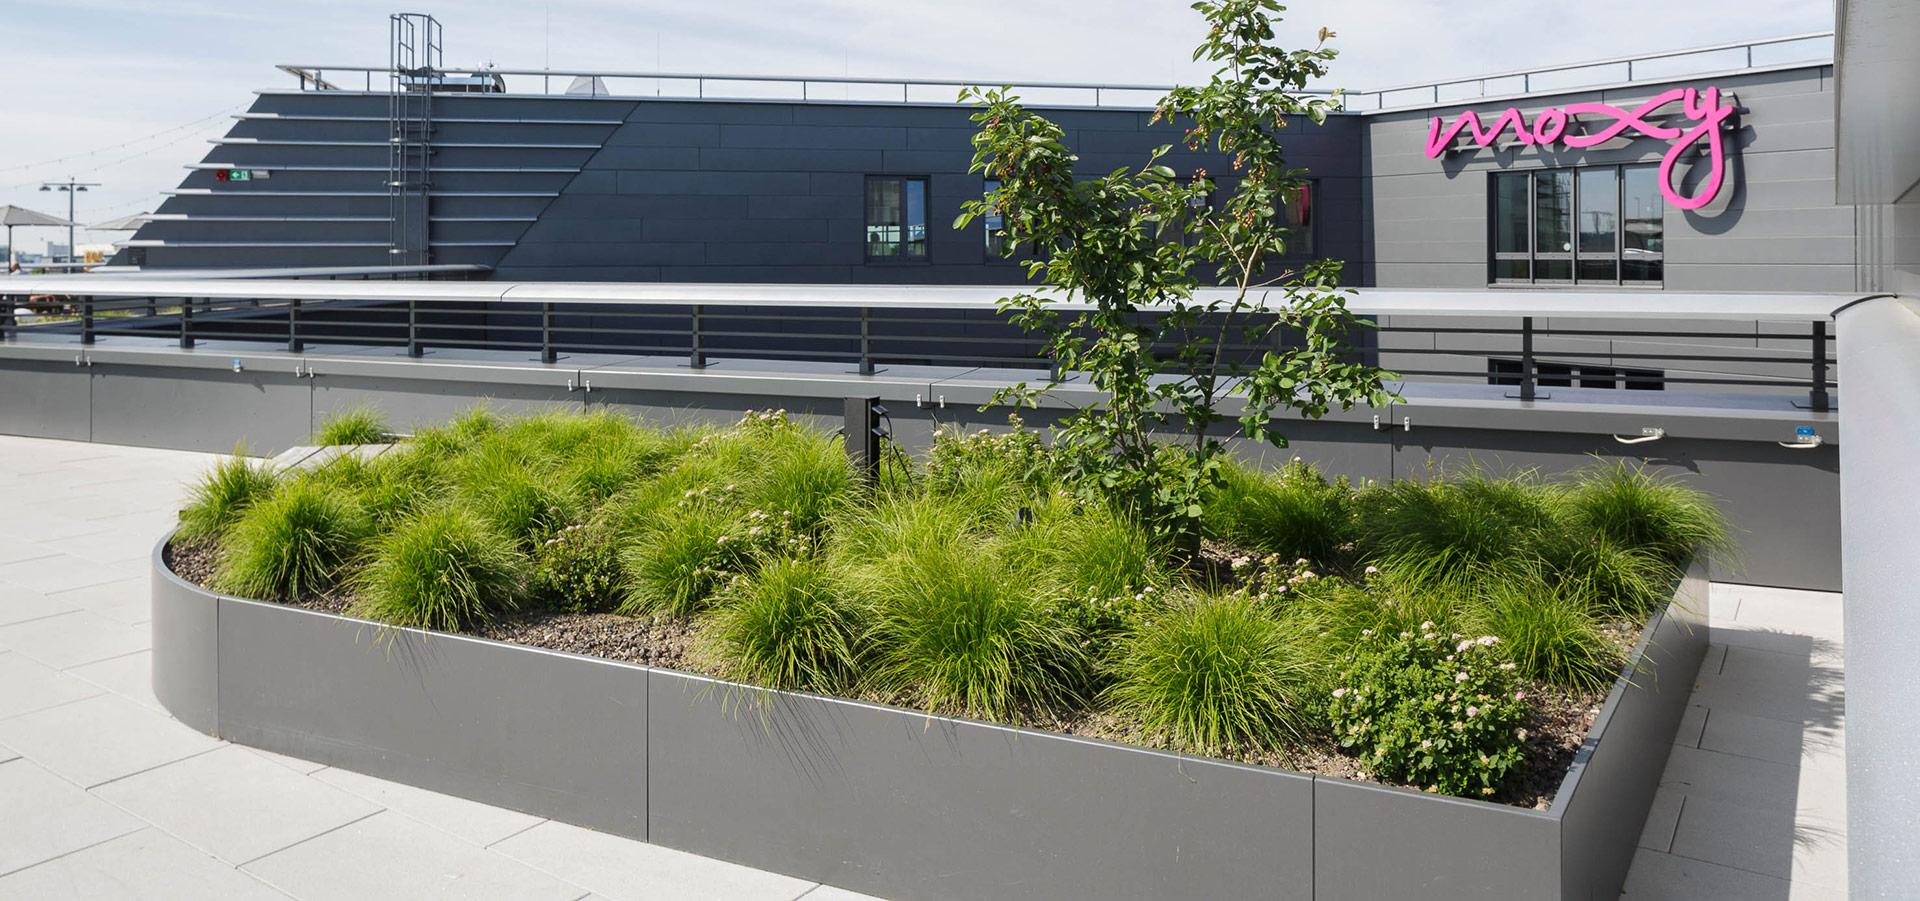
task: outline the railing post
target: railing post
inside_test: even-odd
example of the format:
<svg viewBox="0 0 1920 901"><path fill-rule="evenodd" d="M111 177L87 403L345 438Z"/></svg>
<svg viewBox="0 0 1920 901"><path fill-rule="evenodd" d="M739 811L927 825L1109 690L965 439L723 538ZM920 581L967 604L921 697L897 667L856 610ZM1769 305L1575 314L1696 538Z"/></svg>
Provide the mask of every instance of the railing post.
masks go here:
<svg viewBox="0 0 1920 901"><path fill-rule="evenodd" d="M1522 319L1521 380L1519 398L1523 401L1532 401L1536 399L1536 369L1533 351L1533 318L1529 316Z"/></svg>
<svg viewBox="0 0 1920 901"><path fill-rule="evenodd" d="M870 375L874 374L875 369L871 351L872 346L871 325L871 308L861 307L860 313L859 367L858 372L862 375Z"/></svg>
<svg viewBox="0 0 1920 901"><path fill-rule="evenodd" d="M1817 320L1813 323L1812 336L1813 347L1811 388L1809 401L1810 409L1815 412L1828 412L1831 408L1831 400L1828 388L1828 359L1826 351L1827 329L1825 320Z"/></svg>
<svg viewBox="0 0 1920 901"><path fill-rule="evenodd" d="M689 364L691 368L698 369L704 368L706 364L706 359L703 342L702 327L702 315L703 309L701 305L694 305L691 310L690 325L690 353Z"/></svg>
<svg viewBox="0 0 1920 901"><path fill-rule="evenodd" d="M287 348L289 353L301 353L304 349L304 343L299 336L299 317L301 309L301 301L298 297L289 300L288 319Z"/></svg>
<svg viewBox="0 0 1920 901"><path fill-rule="evenodd" d="M94 300L92 296L81 296L81 344L86 345L91 345L95 343L94 326Z"/></svg>
<svg viewBox="0 0 1920 901"><path fill-rule="evenodd" d="M191 327L193 315L193 297L181 297L179 345L182 349L191 349L195 342L191 334Z"/></svg>
<svg viewBox="0 0 1920 901"><path fill-rule="evenodd" d="M421 357L423 353L423 348L419 338L418 306L416 301L410 299L407 303L407 355L411 357Z"/></svg>
<svg viewBox="0 0 1920 901"><path fill-rule="evenodd" d="M554 305L550 302L544 302L542 306L541 345L541 362L551 364L557 362L557 351L553 343Z"/></svg>

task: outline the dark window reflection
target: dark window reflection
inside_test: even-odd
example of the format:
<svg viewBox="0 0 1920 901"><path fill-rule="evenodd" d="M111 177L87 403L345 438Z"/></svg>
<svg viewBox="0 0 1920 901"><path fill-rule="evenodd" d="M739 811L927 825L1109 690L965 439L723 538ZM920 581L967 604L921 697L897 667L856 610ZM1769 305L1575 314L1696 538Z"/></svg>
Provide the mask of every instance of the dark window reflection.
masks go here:
<svg viewBox="0 0 1920 901"><path fill-rule="evenodd" d="M869 177L866 183L866 214L865 221L867 256L871 260L923 260L927 257L926 182L925 178Z"/></svg>
<svg viewBox="0 0 1920 901"><path fill-rule="evenodd" d="M1658 187L1658 166L1624 166L1621 171L1621 200L1623 281L1657 281L1663 280L1664 220L1664 201Z"/></svg>

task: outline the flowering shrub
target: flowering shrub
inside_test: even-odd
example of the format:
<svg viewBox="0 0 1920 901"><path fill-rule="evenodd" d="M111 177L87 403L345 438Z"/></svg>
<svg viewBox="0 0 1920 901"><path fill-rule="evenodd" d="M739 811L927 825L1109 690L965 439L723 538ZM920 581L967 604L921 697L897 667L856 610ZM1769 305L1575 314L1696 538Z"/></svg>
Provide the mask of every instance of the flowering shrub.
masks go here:
<svg viewBox="0 0 1920 901"><path fill-rule="evenodd" d="M532 587L536 598L552 610L577 613L609 612L618 604L622 578L618 555L612 541L598 530L576 524L562 529L555 537L545 540L536 548Z"/></svg>
<svg viewBox="0 0 1920 901"><path fill-rule="evenodd" d="M1470 797L1490 797L1521 757L1527 732L1520 726L1528 712L1524 692L1512 688L1512 663L1501 660L1495 637L1468 638L1435 632L1433 622L1425 622L1418 633L1402 632L1396 637L1367 631L1353 654L1345 658L1331 697L1330 718L1341 747L1357 750L1363 766L1376 776L1401 780L1435 791Z"/></svg>

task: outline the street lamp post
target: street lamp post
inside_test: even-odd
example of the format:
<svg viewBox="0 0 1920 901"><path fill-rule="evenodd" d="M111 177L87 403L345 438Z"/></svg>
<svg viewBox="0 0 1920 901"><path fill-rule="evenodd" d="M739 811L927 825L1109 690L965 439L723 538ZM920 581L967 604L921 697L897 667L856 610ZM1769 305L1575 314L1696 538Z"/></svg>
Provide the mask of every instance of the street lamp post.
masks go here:
<svg viewBox="0 0 1920 901"><path fill-rule="evenodd" d="M69 230L68 263L75 262L76 252L74 216L75 212L74 195L79 192L84 192L90 187L98 187L100 183L81 183L73 180L70 175L69 181L42 183L40 191L61 191L69 194Z"/></svg>

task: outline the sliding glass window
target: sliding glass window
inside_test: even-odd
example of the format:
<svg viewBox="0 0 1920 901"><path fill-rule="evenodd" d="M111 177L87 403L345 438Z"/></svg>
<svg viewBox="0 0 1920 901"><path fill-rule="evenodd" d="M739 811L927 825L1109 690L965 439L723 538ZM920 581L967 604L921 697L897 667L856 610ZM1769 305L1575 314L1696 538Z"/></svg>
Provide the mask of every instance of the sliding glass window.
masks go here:
<svg viewBox="0 0 1920 901"><path fill-rule="evenodd" d="M927 178L870 176L866 180L865 207L866 256L869 261L924 261L928 259L927 228Z"/></svg>
<svg viewBox="0 0 1920 901"><path fill-rule="evenodd" d="M1663 202L1658 190L1656 166L1634 165L1493 174L1490 185L1489 281L1495 283L1641 285L1657 285L1663 280Z"/></svg>

